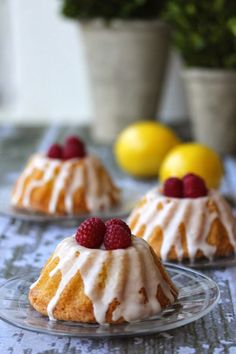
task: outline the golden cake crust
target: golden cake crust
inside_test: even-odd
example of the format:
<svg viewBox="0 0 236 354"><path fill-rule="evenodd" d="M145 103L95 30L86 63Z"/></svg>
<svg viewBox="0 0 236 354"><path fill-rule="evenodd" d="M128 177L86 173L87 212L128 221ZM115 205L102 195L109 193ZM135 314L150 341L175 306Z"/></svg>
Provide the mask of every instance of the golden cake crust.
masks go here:
<svg viewBox="0 0 236 354"><path fill-rule="evenodd" d="M95 317L93 303L89 297L85 293L83 279L79 270L78 270L65 287L60 296L53 310L53 318L60 320L93 323L97 322ZM55 295L62 279L62 274L59 269L54 275L49 275L58 265L60 259L53 254L46 264L42 271L39 279L29 292L29 300L31 304L37 311L46 316L48 315L48 306L50 302ZM168 287L173 299L177 299L178 291L166 272L159 259L150 247L149 248L151 257L153 257L154 263L160 272L162 278ZM97 279L96 290L101 296L105 290L105 286L108 279L108 273L109 263L112 259L112 251L104 251L110 254L101 268ZM112 301L107 305L107 309L105 317L105 323L121 323L126 322L122 315L119 319L113 319L113 314L120 302L115 296ZM166 295L160 284L156 287L156 298L160 304L161 308L165 308L171 304L170 300ZM124 257L122 263L124 270L120 278L121 283L126 281L126 274L129 261L128 257ZM145 305L149 300L145 288L141 287L138 292L142 295L140 298L140 305ZM81 256L78 252L77 257Z"/></svg>
<svg viewBox="0 0 236 354"><path fill-rule="evenodd" d="M83 281L79 272L71 279L71 280L62 293L59 300L55 306L53 314L55 318L59 320L92 323L96 323L96 320L94 316L93 305L90 299L85 295ZM29 296L29 300L31 304L37 311L46 316L47 316L47 306L54 295L59 285L61 278L60 270L53 278L49 278L49 273L54 269L58 262L58 259L54 259L50 264L46 265L42 273L42 277L38 284L32 289L30 289ZM109 305L106 315L106 323L120 323L124 322L123 317L116 321L112 321L112 314L119 303L115 298ZM104 280L105 282L105 275L104 271L101 275L101 287Z"/></svg>
<svg viewBox="0 0 236 354"><path fill-rule="evenodd" d="M224 257L230 255L234 253L234 247L230 244L226 230L218 218L212 222L211 228L207 237L207 242L208 244L216 247L215 257ZM163 241L163 233L160 227L155 227L148 241L154 250L156 254L160 257L160 252ZM181 223L179 227L181 238L181 242L183 250L183 261L189 258L188 250L187 245L186 233L184 225ZM178 260L174 245L172 246L168 254L168 260L174 261ZM195 255L195 259L200 259L205 257L202 251L198 250ZM139 237L143 237L144 226L137 235Z"/></svg>
<svg viewBox="0 0 236 354"><path fill-rule="evenodd" d="M114 184L111 178L101 163L97 158L89 156L83 159L74 159L67 161L50 159L40 155L34 155L29 161L25 169L15 184L12 195L12 205L16 208L21 209L25 209L46 214L56 214L60 215L71 214L79 214L93 211L93 204L89 205L88 195L90 194L90 200L93 196L96 200L98 210L102 210L119 203L119 190ZM94 184L94 191L91 190L91 184ZM76 184L77 179L80 183Z"/></svg>
<svg viewBox="0 0 236 354"><path fill-rule="evenodd" d="M155 252L161 259L174 261L181 260L187 260L191 258L189 252L189 245L195 236L194 245L194 259L230 256L235 252L236 240L236 220L229 206L223 198L217 192L212 192L209 197L194 199L185 201L174 198L163 197L156 193L155 199L151 200L153 213L152 221L142 221L142 215L147 212L150 201L147 196L141 199L129 218L129 224L132 231L136 236L143 238L152 246ZM163 245L165 241L165 237L169 237L168 251L163 258ZM208 257L208 246L212 246L212 254ZM176 248L181 249L181 256L177 254ZM180 216L176 220L176 215ZM166 228L168 232L166 235Z"/></svg>

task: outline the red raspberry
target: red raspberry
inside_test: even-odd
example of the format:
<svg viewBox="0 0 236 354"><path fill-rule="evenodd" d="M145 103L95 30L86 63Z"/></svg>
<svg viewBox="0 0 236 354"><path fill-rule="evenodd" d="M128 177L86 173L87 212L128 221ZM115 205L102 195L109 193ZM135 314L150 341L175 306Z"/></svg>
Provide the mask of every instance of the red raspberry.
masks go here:
<svg viewBox="0 0 236 354"><path fill-rule="evenodd" d="M182 198L183 196L183 184L182 180L176 177L170 177L172 178L168 178L164 183L163 190L163 194L168 197L178 198Z"/></svg>
<svg viewBox="0 0 236 354"><path fill-rule="evenodd" d="M194 198L203 197L207 195L208 193L208 191L204 181L201 177L194 174L187 174L183 179L183 185L184 197L187 198Z"/></svg>
<svg viewBox="0 0 236 354"><path fill-rule="evenodd" d="M75 135L70 135L72 136L68 136L65 141L65 145L78 144L83 144L82 140L77 136Z"/></svg>
<svg viewBox="0 0 236 354"><path fill-rule="evenodd" d="M122 249L129 247L131 244L131 238L130 234L123 226L116 224L110 224L112 225L108 226L106 232L104 236L104 245L107 250Z"/></svg>
<svg viewBox="0 0 236 354"><path fill-rule="evenodd" d="M131 231L128 225L122 220L118 218L115 218L111 219L107 221L106 222L105 224L107 228L112 225L120 225L122 227L131 235Z"/></svg>
<svg viewBox="0 0 236 354"><path fill-rule="evenodd" d="M62 157L62 148L60 144L54 144L52 145L51 145L47 152L47 157L54 159L61 159Z"/></svg>
<svg viewBox="0 0 236 354"><path fill-rule="evenodd" d="M185 175L184 176L182 179L184 181L188 179L190 177L191 179L194 175L194 177L198 175L195 174L193 173L189 173Z"/></svg>
<svg viewBox="0 0 236 354"><path fill-rule="evenodd" d="M82 158L86 156L86 152L84 144L78 137L74 136L69 136L66 140L65 145L63 151L63 159L68 160L66 159L78 158Z"/></svg>
<svg viewBox="0 0 236 354"><path fill-rule="evenodd" d="M64 147L63 152L63 159L66 160L76 158L82 158L86 156L85 150L79 146L77 145L68 145Z"/></svg>
<svg viewBox="0 0 236 354"><path fill-rule="evenodd" d="M99 218L95 217L92 217L84 221L79 227L76 233L75 237L77 242L81 245L88 248L99 248L101 245L103 241L104 236L106 229L104 222Z"/></svg>

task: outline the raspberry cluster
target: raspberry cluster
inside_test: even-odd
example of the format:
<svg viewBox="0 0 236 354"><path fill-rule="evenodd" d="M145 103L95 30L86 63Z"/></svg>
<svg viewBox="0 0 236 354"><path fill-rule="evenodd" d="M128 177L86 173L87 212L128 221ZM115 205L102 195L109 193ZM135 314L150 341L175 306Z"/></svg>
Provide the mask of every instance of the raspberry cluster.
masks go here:
<svg viewBox="0 0 236 354"><path fill-rule="evenodd" d="M83 142L79 137L75 136L69 136L66 140L63 146L59 144L54 144L50 146L47 153L47 157L54 159L61 159L66 160L74 158L82 158L86 156L86 150Z"/></svg>
<svg viewBox="0 0 236 354"><path fill-rule="evenodd" d="M79 227L76 233L75 237L77 242L81 245L85 247L92 248L99 248L103 243L106 250L123 249L129 247L131 244L131 231L128 225L123 221L121 219L115 218L108 220L105 224L100 218L96 217L92 217L83 222Z"/></svg>
<svg viewBox="0 0 236 354"><path fill-rule="evenodd" d="M163 190L163 194L168 197L181 198L194 198L203 197L207 195L208 194L208 190L206 186L205 181L199 176L195 174L191 173L185 175L182 179L176 177L172 177L168 179L164 182Z"/></svg>

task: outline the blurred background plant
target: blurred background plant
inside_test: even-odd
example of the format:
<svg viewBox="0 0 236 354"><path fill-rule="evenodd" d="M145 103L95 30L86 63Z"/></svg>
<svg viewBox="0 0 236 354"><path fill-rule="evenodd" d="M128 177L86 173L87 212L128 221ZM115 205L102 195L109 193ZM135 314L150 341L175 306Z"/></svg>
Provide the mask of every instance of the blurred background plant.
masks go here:
<svg viewBox="0 0 236 354"><path fill-rule="evenodd" d="M163 19L169 23L173 29L173 43L181 53L187 66L218 68L236 68L236 0L213 0L209 1L189 0L169 0L163 12Z"/></svg>
<svg viewBox="0 0 236 354"><path fill-rule="evenodd" d="M172 42L179 51L182 56L185 63L185 69L182 73L186 89L186 95L188 100L189 114L192 123L194 139L202 143L208 145L222 154L232 153L236 153L236 103L235 99L236 93L236 0L214 0L210 1L190 0L168 0L162 15L163 20L167 22L172 28Z"/></svg>
<svg viewBox="0 0 236 354"><path fill-rule="evenodd" d="M62 0L62 14L70 18L78 19L82 19L103 18L108 20L116 18L125 19L138 19L155 18L159 16L160 13L163 8L164 1L148 0L105 0L101 1L93 0Z"/></svg>

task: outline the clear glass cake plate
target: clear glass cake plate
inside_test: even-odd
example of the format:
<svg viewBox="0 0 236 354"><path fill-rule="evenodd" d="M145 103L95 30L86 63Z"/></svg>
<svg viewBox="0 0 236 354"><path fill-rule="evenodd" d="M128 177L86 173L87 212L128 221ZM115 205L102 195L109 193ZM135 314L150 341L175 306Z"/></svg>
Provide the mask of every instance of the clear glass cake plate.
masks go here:
<svg viewBox="0 0 236 354"><path fill-rule="evenodd" d="M197 320L209 313L216 305L219 299L220 295L219 289L216 283L208 277L194 270L172 264L167 263L166 268L175 284L179 290L179 296L177 301L172 305L164 310L156 316L137 322L115 325L84 324L82 323L58 321L51 321L34 310L29 303L27 295L31 284L37 278L38 274L28 274L10 279L0 285L0 318L8 323L27 330L54 335L73 337L88 337L92 338L105 337L118 337L146 335L169 330L180 327Z"/></svg>

